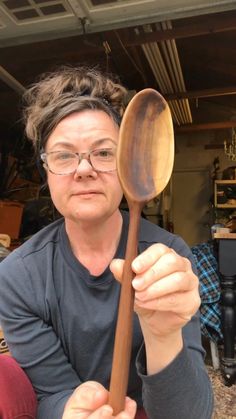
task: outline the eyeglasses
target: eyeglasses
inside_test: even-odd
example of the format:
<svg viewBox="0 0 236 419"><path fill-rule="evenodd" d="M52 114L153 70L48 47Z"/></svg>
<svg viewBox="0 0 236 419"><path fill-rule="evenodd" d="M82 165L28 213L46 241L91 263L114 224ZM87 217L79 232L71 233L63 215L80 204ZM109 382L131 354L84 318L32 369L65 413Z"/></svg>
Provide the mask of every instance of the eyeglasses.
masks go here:
<svg viewBox="0 0 236 419"><path fill-rule="evenodd" d="M95 149L88 152L78 153L79 152L61 151L44 152L40 156L41 159L47 167L50 172L57 175L68 175L74 173L83 159L87 160L95 171L100 172L110 172L116 170L116 147L110 148Z"/></svg>

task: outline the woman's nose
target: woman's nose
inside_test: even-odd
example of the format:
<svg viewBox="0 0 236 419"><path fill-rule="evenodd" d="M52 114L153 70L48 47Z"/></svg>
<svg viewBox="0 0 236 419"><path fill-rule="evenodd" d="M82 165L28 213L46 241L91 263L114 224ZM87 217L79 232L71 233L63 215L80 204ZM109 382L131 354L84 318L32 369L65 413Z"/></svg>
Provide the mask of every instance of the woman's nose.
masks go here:
<svg viewBox="0 0 236 419"><path fill-rule="evenodd" d="M77 170L76 168L75 175L76 177L87 176L91 176L96 173L93 168L89 161L85 158L82 158L78 163Z"/></svg>

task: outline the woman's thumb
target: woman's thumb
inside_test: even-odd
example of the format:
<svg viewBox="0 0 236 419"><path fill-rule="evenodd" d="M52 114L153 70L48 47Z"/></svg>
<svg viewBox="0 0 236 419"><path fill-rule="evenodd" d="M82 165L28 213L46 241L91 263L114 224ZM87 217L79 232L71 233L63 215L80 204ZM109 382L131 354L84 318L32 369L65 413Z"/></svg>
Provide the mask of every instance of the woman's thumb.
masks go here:
<svg viewBox="0 0 236 419"><path fill-rule="evenodd" d="M113 259L111 263L110 264L110 269L114 276L117 281L121 283L122 279L122 275L124 263L124 260L122 259Z"/></svg>

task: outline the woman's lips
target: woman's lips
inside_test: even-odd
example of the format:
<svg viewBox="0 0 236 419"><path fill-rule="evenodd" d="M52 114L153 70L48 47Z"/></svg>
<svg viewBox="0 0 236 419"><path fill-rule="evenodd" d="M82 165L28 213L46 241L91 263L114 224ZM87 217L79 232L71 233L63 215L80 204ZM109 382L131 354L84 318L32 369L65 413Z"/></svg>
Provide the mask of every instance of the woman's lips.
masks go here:
<svg viewBox="0 0 236 419"><path fill-rule="evenodd" d="M84 198L88 197L92 197L92 196L101 194L101 192L95 191L82 191L80 192L74 193L73 196L76 196Z"/></svg>

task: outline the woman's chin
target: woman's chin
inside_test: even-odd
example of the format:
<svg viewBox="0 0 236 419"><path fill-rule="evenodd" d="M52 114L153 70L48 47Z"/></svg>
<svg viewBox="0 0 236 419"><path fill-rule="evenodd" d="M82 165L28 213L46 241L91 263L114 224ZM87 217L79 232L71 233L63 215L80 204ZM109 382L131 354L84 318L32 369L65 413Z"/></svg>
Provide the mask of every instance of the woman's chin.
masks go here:
<svg viewBox="0 0 236 419"><path fill-rule="evenodd" d="M95 205L89 206L91 205L80 205L79 207L75 209L73 213L73 217L75 221L88 222L90 222L98 220L104 217L104 209L99 209L95 207L93 206Z"/></svg>
<svg viewBox="0 0 236 419"><path fill-rule="evenodd" d="M86 203L80 203L79 205L71 207L69 210L67 209L66 213L61 211L62 215L67 219L73 221L77 223L82 223L80 222L87 223L85 222L94 223L92 222L100 223L109 218L115 213L117 209L118 208L112 205L108 206L109 205L97 205Z"/></svg>

